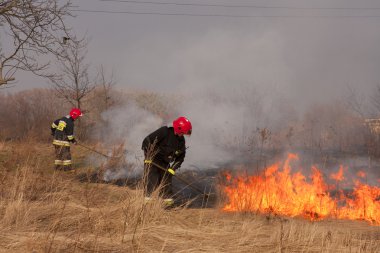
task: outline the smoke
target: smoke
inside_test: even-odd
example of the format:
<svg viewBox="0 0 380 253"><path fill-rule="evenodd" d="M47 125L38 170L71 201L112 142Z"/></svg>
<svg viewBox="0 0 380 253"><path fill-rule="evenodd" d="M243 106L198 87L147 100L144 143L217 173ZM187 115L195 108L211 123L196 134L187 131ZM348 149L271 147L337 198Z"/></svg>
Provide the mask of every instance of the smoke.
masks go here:
<svg viewBox="0 0 380 253"><path fill-rule="evenodd" d="M101 136L103 144L124 143L126 150L126 160L133 165L133 170L141 172L143 156L141 145L144 138L158 128L164 125L171 126L171 121L180 116L187 116L193 124L193 133L191 137L186 136L187 154L182 169L197 168L205 169L218 167L223 164L233 162L237 156L249 155L251 142L250 138L257 128L267 127L274 124L276 118L284 115L276 113L274 100L277 96L272 88L262 91L250 85L236 85L234 86L221 86L217 88L190 91L174 94L178 101L172 107L168 108L169 119L164 119L138 105L132 100L126 104L109 110L101 114L104 124L96 135ZM121 171L107 172L106 177L110 179L115 179L128 174L127 168L121 168Z"/></svg>
<svg viewBox="0 0 380 253"><path fill-rule="evenodd" d="M101 138L103 143L107 145L118 144L123 143L126 150L125 157L129 165L128 168L113 168L112 171L107 171L104 179L109 180L126 177L128 175L141 173L143 158L143 154L141 148L142 142L147 134L155 130L163 124L163 120L159 117L150 112L139 107L134 102L130 102L122 106L113 108L102 113L101 118L105 123L95 134Z"/></svg>
<svg viewBox="0 0 380 253"><path fill-rule="evenodd" d="M158 128L164 125L170 126L173 119L179 116L187 116L193 124L193 131L190 137L186 136L187 154L181 170L198 168L203 169L219 168L231 164L241 164L261 160L260 166L274 162L281 154L271 154L265 152L271 149L282 149L286 153L286 136L278 134L292 126L298 124L302 129L298 129L296 138L301 146L293 146L293 151L297 149L303 151L300 156L303 160L304 167L309 169L312 164L320 163L323 171L327 175L337 169L340 164L346 165L350 170L346 172L348 176L351 172L353 178L358 169L353 160L347 161L340 157L341 163L323 164L324 157L335 157L337 161L340 154L336 152L344 145L350 145L351 140L355 146L355 138L361 138L359 134L353 137L351 131L360 131L362 124L356 126L347 120L352 119L346 112L344 107L333 104L326 104L308 111L308 117L300 118L299 112L295 109L284 94L280 92L276 86L268 86L264 88L253 85L224 85L191 89L186 89L182 92L172 93L169 97L175 98L173 104L167 108L169 117L162 118L150 111L148 107L137 104L131 99L127 104L110 109L102 114L102 118L105 124L101 130L104 143L124 143L126 150L126 159L132 166L121 168L114 168L106 172L105 179L109 180L133 176L142 172L143 156L141 149L141 143L146 136ZM263 129L268 129L268 135L272 134L281 139L273 139L267 140L271 146L260 147ZM358 157L357 163L361 162L364 171L371 175L375 175L372 171L365 171L365 157ZM261 149L265 153L258 155ZM145 103L153 103L150 99Z"/></svg>
<svg viewBox="0 0 380 253"><path fill-rule="evenodd" d="M184 165L193 166L200 168L211 168L232 162L240 156L245 155L249 155L250 143L249 139L257 128L268 127L268 123L276 117L276 113L271 113L272 107L272 100L275 96L266 99L263 93L254 87L245 85L234 85L196 91L185 100L178 109L179 113L187 116L191 121L193 125L193 133L191 137L187 139L189 147Z"/></svg>
<svg viewBox="0 0 380 253"><path fill-rule="evenodd" d="M371 157L346 155L337 153L335 155L325 156L321 159L316 159L316 157L309 153L303 152L299 152L300 161L298 165L294 167L293 173L300 169L304 175L309 175L311 172L311 166L314 165L323 173L324 178L329 184L333 184L336 181L330 176L337 173L342 166L343 172L343 179L339 186L342 188L351 190L359 179L359 182L371 185L379 185L380 173L379 171L380 165L379 161L369 158Z"/></svg>
<svg viewBox="0 0 380 253"><path fill-rule="evenodd" d="M309 19L303 20L293 19L277 22L268 20L252 22L226 22L223 28L213 23L209 26L186 34L179 33L174 34L169 31L162 31L164 35L149 39L143 38L134 42L132 47L123 49L125 58L129 57L135 60L122 63L126 71L122 74L128 83L161 91L172 90L180 91L185 90L191 91L230 85L248 84L263 88L269 85L277 86L280 92L290 99L293 106L300 109L304 108L315 102L323 103L344 96L348 86L352 86L367 94L378 82L379 74L376 70L380 60L378 47L380 40L376 22L369 20Z"/></svg>
<svg viewBox="0 0 380 253"><path fill-rule="evenodd" d="M106 127L103 131L105 137L107 142L113 142L124 141L127 150L136 153L141 150L142 139L151 131L155 130L159 126L162 124L162 119L146 110L139 107L135 104L131 102L122 107L113 108L101 114L103 120L107 122Z"/></svg>
<svg viewBox="0 0 380 253"><path fill-rule="evenodd" d="M188 148L183 168L213 168L231 162L240 163L239 158L253 156L260 140L259 130L267 128L272 132L287 131L290 126L297 123L304 113L315 103L328 104L344 97L348 86L366 94L376 85L379 78L379 55L380 35L377 23L367 19L268 19L221 19L201 18L197 19L181 18L175 19L167 17L145 17L140 20L146 29L138 29L129 26L127 39L120 38L124 33L113 34L105 37L121 36L111 41L107 39L107 43L116 43L122 41L122 46L112 45L108 48L119 48L110 59L119 66L120 78L123 84L133 85L162 93L169 92L182 99L170 109L168 122L134 105L129 108L121 108L106 113L105 120L113 121L117 117L117 125L126 124L133 118L135 125L152 126L137 128L112 126L112 135L116 134L116 139L124 138L129 149L138 154L143 138L152 131L164 124L170 125L171 120L179 116L187 116L193 124L193 135L185 138ZM318 133L311 131L319 125L324 129L330 127L329 122L320 122L322 117L316 112L308 123L309 128L297 129L304 137L313 134L313 138L318 139ZM140 113L152 118L152 121L134 115ZM108 55L110 51L104 51L99 45L96 51ZM334 134L325 132L326 139ZM348 135L338 137L345 140ZM326 1L325 6L332 4Z"/></svg>

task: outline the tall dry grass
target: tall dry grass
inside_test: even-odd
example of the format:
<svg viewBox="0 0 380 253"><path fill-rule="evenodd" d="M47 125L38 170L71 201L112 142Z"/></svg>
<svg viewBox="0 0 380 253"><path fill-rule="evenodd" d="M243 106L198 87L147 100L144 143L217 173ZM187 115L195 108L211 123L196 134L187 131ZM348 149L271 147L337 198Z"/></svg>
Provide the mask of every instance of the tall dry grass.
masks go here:
<svg viewBox="0 0 380 253"><path fill-rule="evenodd" d="M40 252L51 252L62 251L73 252L79 250L100 252L104 250L114 250L122 252L129 251L137 251L141 247L143 232L158 222L165 221L169 216L164 209L165 205L156 193L157 199L149 203L144 203L143 185L132 191L125 187L119 187L111 185L91 183L90 181L80 183L74 174L65 174L61 172L46 173L44 168L30 166L27 160L14 170L5 170L1 172L2 183L1 188L0 211L0 230L3 237L0 237L0 245L6 250L23 252L33 250Z"/></svg>
<svg viewBox="0 0 380 253"><path fill-rule="evenodd" d="M11 169L0 169L0 252L380 252L380 227L369 226L365 223L332 220L312 223L307 221L280 217L271 217L247 213L225 213L217 209L192 209L184 207L167 209L156 193L154 202L144 203L143 184L138 185L136 190L109 184L93 183L89 180L78 180L78 174L54 171L43 162L50 157L41 152L37 158L30 154L29 149L16 151L18 159L25 158ZM15 161L10 151L7 159ZM80 169L78 173L87 172ZM9 151L9 146L4 149Z"/></svg>

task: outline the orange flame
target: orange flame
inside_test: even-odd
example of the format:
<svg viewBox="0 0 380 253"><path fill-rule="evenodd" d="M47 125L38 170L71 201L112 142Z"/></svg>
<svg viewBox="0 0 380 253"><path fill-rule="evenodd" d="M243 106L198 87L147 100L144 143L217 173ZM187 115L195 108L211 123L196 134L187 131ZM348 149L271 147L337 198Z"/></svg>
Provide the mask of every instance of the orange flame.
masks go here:
<svg viewBox="0 0 380 253"><path fill-rule="evenodd" d="M324 181L321 171L315 165L311 169L312 173L309 180L300 172L291 173L290 162L299 158L294 154L289 154L282 167L277 163L267 168L262 175L232 177L230 173L226 178L228 183L224 187L224 191L227 197L227 201L222 210L229 211L234 211L269 213L293 217L298 216L313 220L317 220L328 218L348 219L357 220L357 219L369 221L373 224L380 224L380 188L363 184L355 180L355 186L353 190L352 196L346 196L341 190L339 196L331 196L329 191L335 187L327 185ZM340 166L339 171L329 177L339 182L344 179L343 170L343 166Z"/></svg>
<svg viewBox="0 0 380 253"><path fill-rule="evenodd" d="M357 176L361 178L365 178L366 177L366 173L362 171L358 171L357 174Z"/></svg>
<svg viewBox="0 0 380 253"><path fill-rule="evenodd" d="M338 172L336 173L332 173L330 176L330 178L335 180L338 181L343 181L344 178L343 173L343 166L341 165Z"/></svg>

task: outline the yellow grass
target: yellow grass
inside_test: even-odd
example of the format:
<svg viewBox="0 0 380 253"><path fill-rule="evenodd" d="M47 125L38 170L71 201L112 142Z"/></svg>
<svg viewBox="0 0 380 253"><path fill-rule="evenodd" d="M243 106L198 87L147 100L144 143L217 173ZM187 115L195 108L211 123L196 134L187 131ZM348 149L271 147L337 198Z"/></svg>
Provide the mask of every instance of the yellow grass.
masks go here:
<svg viewBox="0 0 380 253"><path fill-rule="evenodd" d="M53 153L49 145L13 144L4 147L0 152L2 161L0 169L0 252L380 252L380 228L362 222L342 221L332 220L314 223L302 220L280 217L269 217L261 215L226 213L216 209L192 209L183 207L166 210L160 199L145 205L141 189L134 190L109 184L102 184L78 179L78 174L85 174L93 169L90 165L79 169L76 173L56 172L52 169ZM74 147L74 160L86 155L85 150Z"/></svg>

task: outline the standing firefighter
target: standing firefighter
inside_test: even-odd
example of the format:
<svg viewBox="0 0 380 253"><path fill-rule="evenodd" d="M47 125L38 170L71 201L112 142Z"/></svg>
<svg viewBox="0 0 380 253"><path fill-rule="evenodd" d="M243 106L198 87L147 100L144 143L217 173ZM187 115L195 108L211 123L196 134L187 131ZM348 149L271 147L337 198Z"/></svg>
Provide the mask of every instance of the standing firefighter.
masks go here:
<svg viewBox="0 0 380 253"><path fill-rule="evenodd" d="M51 132L54 137L53 144L55 147L55 153L56 157L55 162L55 168L58 170L66 170L64 171L72 170L72 165L70 149L70 143L76 143L74 135L74 121L82 116L81 110L77 108L73 108L67 116L61 118L54 121L51 126Z"/></svg>
<svg viewBox="0 0 380 253"><path fill-rule="evenodd" d="M164 198L164 202L168 205L172 205L174 202L172 196L173 194L171 184L173 175L175 175L175 171L180 167L184 160L186 152L185 140L184 135L191 135L192 129L191 121L184 117L180 117L173 121L173 126L171 127L164 126L151 133L143 140L142 147L144 151L145 159L144 177L147 181L145 192L145 200L150 201L152 192L157 189L158 186L162 187L160 193Z"/></svg>

